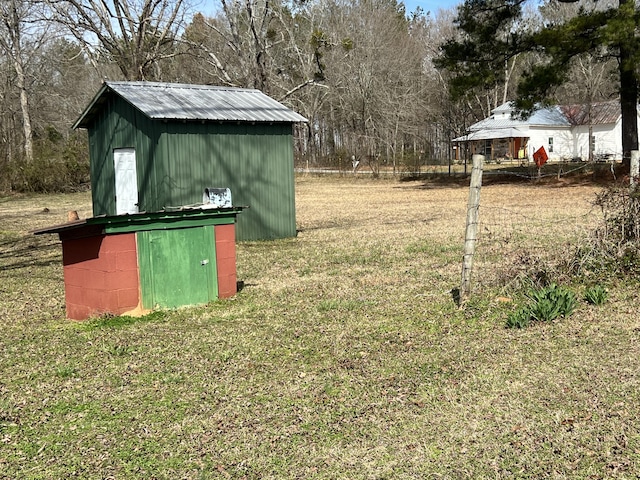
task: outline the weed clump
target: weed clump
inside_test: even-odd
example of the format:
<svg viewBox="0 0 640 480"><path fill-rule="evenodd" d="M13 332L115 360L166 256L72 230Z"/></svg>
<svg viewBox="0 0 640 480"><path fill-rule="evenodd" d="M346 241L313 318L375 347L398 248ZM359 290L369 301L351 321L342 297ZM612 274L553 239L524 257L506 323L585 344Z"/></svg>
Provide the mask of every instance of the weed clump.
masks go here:
<svg viewBox="0 0 640 480"><path fill-rule="evenodd" d="M577 274L594 274L601 278L623 275L630 275L634 276L640 274L640 189L636 187L613 186L598 194L594 202L595 206L599 207L602 213L602 220L587 243L576 251L574 262L574 269Z"/></svg>
<svg viewBox="0 0 640 480"><path fill-rule="evenodd" d="M507 328L524 328L529 326L531 322L532 318L531 311L529 306L524 306L513 312L508 315L506 325Z"/></svg>
<svg viewBox="0 0 640 480"><path fill-rule="evenodd" d="M508 315L506 326L509 328L523 328L528 326L533 322L549 322L561 317L568 317L575 309L577 302L576 295L570 290L556 284L552 284L543 288L532 290L528 293L529 303Z"/></svg>
<svg viewBox="0 0 640 480"><path fill-rule="evenodd" d="M605 303L608 297L608 293L606 289L600 285L594 285L596 286L588 287L585 291L584 298L587 303L594 305L601 305Z"/></svg>
<svg viewBox="0 0 640 480"><path fill-rule="evenodd" d="M531 315L534 320L547 322L554 320L559 317L568 317L574 310L577 302L575 294L567 288L559 286L554 283L542 289L531 292L530 297L532 303L531 308Z"/></svg>

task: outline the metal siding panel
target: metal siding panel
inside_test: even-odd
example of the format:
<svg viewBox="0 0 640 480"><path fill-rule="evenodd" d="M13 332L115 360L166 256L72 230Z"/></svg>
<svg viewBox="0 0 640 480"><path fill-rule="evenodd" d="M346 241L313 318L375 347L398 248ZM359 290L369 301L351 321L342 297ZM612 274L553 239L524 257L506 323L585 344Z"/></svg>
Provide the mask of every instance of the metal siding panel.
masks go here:
<svg viewBox="0 0 640 480"><path fill-rule="evenodd" d="M139 211L155 211L153 203L157 183L156 176L158 168L155 164L155 145L158 133L157 130L157 122L152 121L136 110L131 109L133 115L131 128L135 129L135 138L134 140L136 152L139 201Z"/></svg>
<svg viewBox="0 0 640 480"><path fill-rule="evenodd" d="M99 128L93 128L88 131L90 155L90 173L92 200L92 207L94 216L106 213L108 209L109 198L113 198L116 190L110 191L108 183L103 186L104 178L109 176L109 165L105 161L106 157L104 143L104 136Z"/></svg>
<svg viewBox="0 0 640 480"><path fill-rule="evenodd" d="M146 211L157 211L165 207L174 207L202 203L202 193L206 187L230 187L234 206L251 206L238 216L237 239L242 240L252 240L291 237L296 234L295 213L295 197L293 177L293 157L291 125L277 125L220 124L212 123L200 124L172 122L168 124L163 124L164 133L160 134L151 168L156 179L156 191L154 200L146 196L144 205Z"/></svg>
<svg viewBox="0 0 640 480"><path fill-rule="evenodd" d="M295 195L293 185L293 161L290 128L288 134L283 134L282 129L275 126L262 126L245 132L240 149L241 154L239 176L239 190L233 202L239 205L249 205L250 209L242 213L238 220L237 238L241 240L269 239L295 236Z"/></svg>
<svg viewBox="0 0 640 480"><path fill-rule="evenodd" d="M138 246L143 307L152 309L158 306L168 308L190 305L204 304L217 298L218 293L214 230L212 226L205 227L147 231L138 233Z"/></svg>
<svg viewBox="0 0 640 480"><path fill-rule="evenodd" d="M113 150L117 148L132 148L136 150L138 181L138 188L140 192L140 178L147 173L147 164L149 160L148 139L144 134L145 127L150 121L134 110L129 104L122 100L115 97L109 100L89 128L93 209L93 216L115 214L115 175L113 161Z"/></svg>
<svg viewBox="0 0 640 480"><path fill-rule="evenodd" d="M113 102L107 102L104 108L96 118L95 122L89 129L89 135L91 146L91 172L93 211L93 216L115 213L115 187L113 162L111 153L113 149L112 144L112 133L116 127L117 113L114 112Z"/></svg>
<svg viewBox="0 0 640 480"><path fill-rule="evenodd" d="M240 215L238 221L238 240L251 240L295 236L295 205L293 177L292 128L290 123L226 123L164 122L150 119L119 97L114 96L108 99L89 127L92 192L94 215L115 215L115 189L112 152L114 148L134 147L138 161L138 183L141 211L158 211L166 207L201 203L203 188L214 186L231 187L234 204L253 207Z"/></svg>

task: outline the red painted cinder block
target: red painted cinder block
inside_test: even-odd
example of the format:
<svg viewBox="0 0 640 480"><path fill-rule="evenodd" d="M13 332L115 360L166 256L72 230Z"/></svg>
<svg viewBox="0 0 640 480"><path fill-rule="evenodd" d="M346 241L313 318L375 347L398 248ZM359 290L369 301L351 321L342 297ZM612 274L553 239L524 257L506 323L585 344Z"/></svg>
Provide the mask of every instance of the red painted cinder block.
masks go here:
<svg viewBox="0 0 640 480"><path fill-rule="evenodd" d="M96 314L93 310L85 305L71 303L67 302L66 309L67 314L67 318L74 320L84 320Z"/></svg>
<svg viewBox="0 0 640 480"><path fill-rule="evenodd" d="M69 316L69 308L71 304L76 306L85 304L84 297L84 288L80 286L76 285L72 285L66 284L66 278L65 281L65 297L67 309L67 313ZM75 317L69 317L72 318L77 318Z"/></svg>
<svg viewBox="0 0 640 480"><path fill-rule="evenodd" d="M136 288L130 288L128 289L121 289L117 291L117 299L119 314L127 312L132 310L138 306L139 300L139 290Z"/></svg>
<svg viewBox="0 0 640 480"><path fill-rule="evenodd" d="M66 266L75 264L88 262L98 259L104 234L99 236L77 239L68 239L63 242L63 266Z"/></svg>
<svg viewBox="0 0 640 480"><path fill-rule="evenodd" d="M228 224L224 225L217 225L215 228L216 243L225 242L229 242L235 244L235 224Z"/></svg>
<svg viewBox="0 0 640 480"><path fill-rule="evenodd" d="M79 287L85 284L86 276L85 269L73 265L69 266L65 266L63 269L63 274L64 278L65 288L73 286L77 286Z"/></svg>
<svg viewBox="0 0 640 480"><path fill-rule="evenodd" d="M104 287L108 290L114 290L116 291L124 289L137 289L139 284L138 277L138 272L137 268L133 269L130 268L126 270L119 270L107 274L107 281Z"/></svg>
<svg viewBox="0 0 640 480"><path fill-rule="evenodd" d="M229 298L234 296L237 292L237 280L236 275L229 275L225 276L218 276L218 298Z"/></svg>
<svg viewBox="0 0 640 480"><path fill-rule="evenodd" d="M219 298L228 298L234 296L237 292L236 256L235 241L235 224L230 224L226 225L218 225L215 227L216 249L217 274L218 284L218 294Z"/></svg>
<svg viewBox="0 0 640 480"><path fill-rule="evenodd" d="M137 270L137 253L135 249L131 250L126 250L122 251L114 252L116 259L115 265L117 271L130 270Z"/></svg>
<svg viewBox="0 0 640 480"><path fill-rule="evenodd" d="M236 265L235 258L217 258L217 263L218 275L236 275Z"/></svg>
<svg viewBox="0 0 640 480"><path fill-rule="evenodd" d="M104 252L111 252L120 253L126 251L135 251L136 249L135 234L133 233L127 234L109 235L105 237L105 244L103 248Z"/></svg>
<svg viewBox="0 0 640 480"><path fill-rule="evenodd" d="M139 303L139 281L135 233L113 235L101 235L63 241L63 268L65 284L65 298L68 318L80 320L105 313L118 315L135 309Z"/></svg>

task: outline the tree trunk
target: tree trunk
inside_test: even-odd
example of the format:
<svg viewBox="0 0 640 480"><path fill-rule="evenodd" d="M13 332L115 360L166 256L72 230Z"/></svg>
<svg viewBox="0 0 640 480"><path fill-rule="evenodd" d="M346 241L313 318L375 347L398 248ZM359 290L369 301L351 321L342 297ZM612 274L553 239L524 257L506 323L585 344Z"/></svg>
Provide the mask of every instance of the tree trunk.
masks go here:
<svg viewBox="0 0 640 480"><path fill-rule="evenodd" d="M620 94L622 121L622 137L623 159L623 166L626 171L629 171L630 165L630 155L632 150L638 150L638 124L637 115L638 81L635 74L634 52L629 45L623 43L620 45L619 58ZM636 0L619 0L620 9L621 7Z"/></svg>
<svg viewBox="0 0 640 480"><path fill-rule="evenodd" d="M627 170L630 164L630 152L638 149L637 103L638 89L638 84L633 70L626 69L620 68L621 84L621 89L620 93L621 101L622 125L623 164Z"/></svg>
<svg viewBox="0 0 640 480"><path fill-rule="evenodd" d="M24 149L25 161L28 163L33 160L33 135L31 118L30 114L24 61L23 56L22 34L23 26L26 21L27 10L25 10L26 5L22 4L18 4L17 0L12 0L2 7L1 18L2 24L5 28L2 37L0 37L0 48L10 59L16 73L16 86L19 93L24 139Z"/></svg>
<svg viewBox="0 0 640 480"><path fill-rule="evenodd" d="M24 137L25 137L25 145L24 147L25 159L29 164L33 159L33 136L31 120L29 108L28 95L26 88L25 76L23 66L19 57L14 60L14 65L17 76L17 86L20 92L20 99Z"/></svg>

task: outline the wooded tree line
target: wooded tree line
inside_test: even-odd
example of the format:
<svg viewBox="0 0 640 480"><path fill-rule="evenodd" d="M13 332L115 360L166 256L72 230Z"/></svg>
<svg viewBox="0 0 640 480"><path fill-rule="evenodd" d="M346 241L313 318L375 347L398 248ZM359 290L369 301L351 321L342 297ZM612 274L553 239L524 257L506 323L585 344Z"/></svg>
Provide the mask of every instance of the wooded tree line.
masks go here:
<svg viewBox="0 0 640 480"><path fill-rule="evenodd" d="M397 172L435 162L446 163L451 160L451 139L463 133L468 125L488 115L491 109L517 96L517 87L545 53L533 48L499 52L490 59L479 55L487 68L471 68L467 58L458 57L446 48L462 49L474 35L464 29L472 8L489 0L468 0L461 9L409 12L397 0L219 0L212 13L202 13L202 6L179 0L0 0L0 190L52 190L86 181L88 165L85 132L71 132L70 127L98 89L102 80L140 80L210 84L259 89L308 118L310 123L296 127L296 161L309 166L330 165L351 168L352 160L370 164L374 170L384 165ZM617 97L618 58L601 49L584 49L562 65L571 81L546 95L561 102L586 102ZM523 32L539 31L550 24L580 18L581 12L601 8L590 0L567 5L547 0L541 6L517 2L526 15L495 23L485 14L484 31L498 35L505 46ZM509 0L491 0L505 5Z"/></svg>

